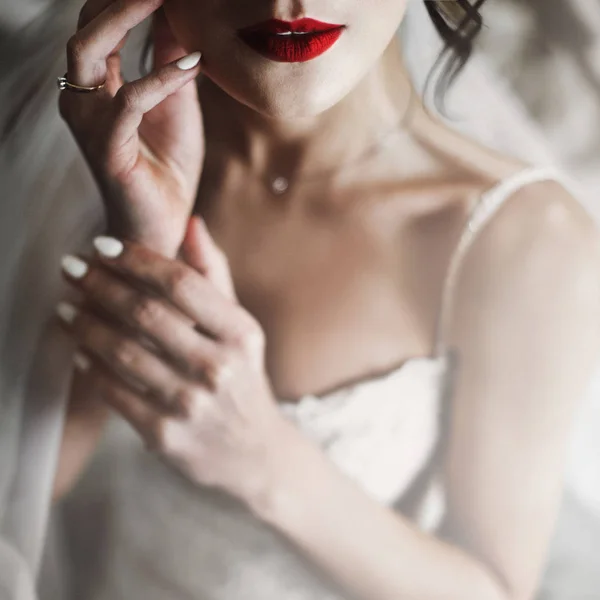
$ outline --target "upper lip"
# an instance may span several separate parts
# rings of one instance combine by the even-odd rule
[[[245,33],[249,33],[253,32],[269,34],[294,33],[311,33],[327,31],[343,27],[343,25],[327,23],[308,18],[305,18],[289,22],[277,19],[272,19],[241,29],[240,32]]]

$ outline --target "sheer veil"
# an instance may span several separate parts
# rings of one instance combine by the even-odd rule
[[[3,197],[0,207],[0,246],[2,257],[0,280],[0,586],[3,598],[34,598],[34,583],[41,559],[54,468],[61,430],[65,396],[69,380],[70,350],[62,337],[57,337],[49,348],[48,318],[60,292],[60,282],[56,275],[61,253],[80,248],[101,216],[90,179],[76,155],[76,149],[57,113],[54,74],[64,72],[64,40],[77,14],[62,1],[60,9],[47,2],[25,2],[17,4],[3,1],[0,22],[4,60],[0,64],[0,121],[2,129],[2,144],[0,150],[0,178]]]
[[[3,196],[0,202],[0,451],[0,599],[29,600],[35,598],[47,529],[52,483],[60,440],[67,389],[70,381],[72,346],[56,332],[51,320],[55,304],[64,291],[59,275],[60,257],[67,252],[87,252],[93,235],[102,231],[104,225],[100,199],[91,175],[57,110],[56,77],[65,71],[64,47],[74,28],[82,0],[0,0],[0,41],[3,59],[0,63],[0,187]],[[480,57],[476,55],[449,95],[448,107],[459,119],[453,125],[492,146],[532,162],[549,163],[557,162],[546,142],[516,98]],[[420,89],[442,45],[428,18],[422,0],[409,0],[408,14],[400,31],[410,72]],[[125,51],[125,69],[135,74],[145,27],[131,37]]]

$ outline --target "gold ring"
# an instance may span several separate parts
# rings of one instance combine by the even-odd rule
[[[73,91],[79,93],[87,93],[97,91],[101,89],[106,85],[106,81],[99,85],[91,87],[80,86],[72,83],[68,81],[66,72],[65,75],[61,77],[58,77],[57,82],[58,89],[62,91],[64,90]]]

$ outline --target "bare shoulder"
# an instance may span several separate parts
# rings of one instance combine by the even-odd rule
[[[563,265],[577,268],[592,275],[600,276],[600,229],[595,221],[578,200],[557,180],[545,180],[523,186],[506,199],[498,210],[478,232],[473,244],[473,250],[467,254],[463,271],[476,275],[481,268],[505,269],[509,272],[517,273],[529,267],[535,272],[544,272],[543,265],[556,274],[556,269]]]
[[[600,231],[595,221],[576,198],[557,181],[549,180],[526,185],[512,194],[477,232],[459,265],[454,293],[450,337],[458,346],[470,343],[469,336],[474,336],[474,314],[484,315],[512,329],[516,334],[527,329],[541,340],[544,336],[538,335],[543,328],[549,335],[553,327],[549,323],[558,320],[576,330],[587,322],[589,327],[600,320]],[[485,322],[483,315],[479,325]]]
[[[459,265],[455,294],[459,297],[453,303],[467,315],[471,312],[473,302],[481,301],[485,297],[491,302],[507,301],[505,290],[511,290],[511,302],[528,301],[534,293],[548,293],[550,287],[561,282],[561,294],[573,295],[584,286],[581,282],[586,280],[588,287],[600,286],[600,229],[583,205],[558,180],[541,180],[521,187],[507,198],[490,218],[481,226]],[[453,129],[426,111],[420,111],[415,122],[415,135],[424,146],[435,149],[436,155],[442,156],[451,171],[461,170],[468,180],[473,181],[478,194],[532,165],[489,148]],[[559,290],[554,290],[553,296],[557,298]],[[588,295],[588,302],[592,302],[592,297]]]

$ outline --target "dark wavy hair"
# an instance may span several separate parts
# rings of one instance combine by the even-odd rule
[[[441,67],[441,74],[435,89],[435,102],[437,107],[442,107],[445,93],[465,66],[473,51],[474,43],[483,26],[483,19],[481,15],[481,8],[486,0],[424,0],[426,8],[438,32],[444,41],[445,46],[429,76],[428,81],[429,85],[431,76]]]
[[[428,78],[428,85],[432,76],[441,66],[441,74],[435,89],[435,104],[442,110],[445,93],[463,69],[472,53],[474,42],[483,26],[483,21],[480,10],[486,0],[423,0],[435,27],[446,44]],[[152,45],[151,35],[147,34],[139,63],[139,69],[142,74],[148,74],[147,64]]]

